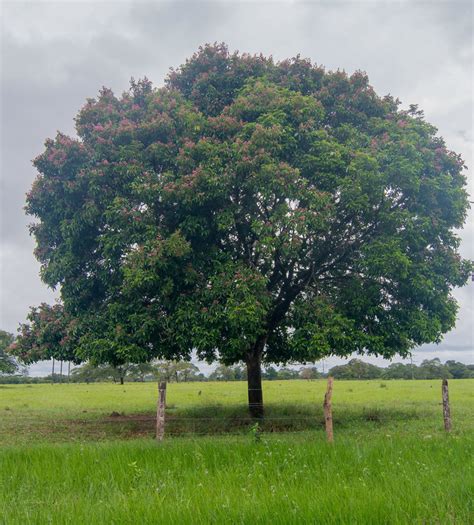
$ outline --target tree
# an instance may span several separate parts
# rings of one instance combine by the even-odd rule
[[[14,341],[14,335],[10,333],[0,329],[0,374],[12,374],[18,370],[18,366],[13,357],[7,354],[6,351]]]
[[[470,378],[474,377],[474,371],[469,370],[468,366],[462,363],[453,360],[449,360],[445,362],[445,366],[453,378],[458,379],[466,378]]]
[[[177,361],[165,361],[157,364],[157,370],[159,379],[167,382],[178,381],[177,369],[176,367]]]
[[[108,381],[113,380],[115,383],[119,377],[118,370],[108,364],[95,365],[89,362],[83,364],[79,367],[73,368],[71,375],[72,380],[75,382],[95,382]]]
[[[171,361],[167,361],[161,362],[156,365],[157,375],[163,380],[170,382],[174,381],[177,382],[183,382],[201,380],[203,376],[199,376],[199,368],[195,365],[187,361],[179,361],[173,360]]]
[[[77,335],[75,331],[77,324],[73,318],[66,313],[62,305],[58,303],[52,306],[42,302],[40,306],[31,308],[27,318],[27,322],[20,325],[17,338],[9,347],[9,352],[25,364],[29,364],[44,360],[55,359],[59,361],[69,361],[77,364],[81,361],[75,352],[75,347],[77,343]]]
[[[129,380],[138,381],[144,382],[147,378],[150,379],[156,378],[158,375],[158,370],[157,366],[152,363],[139,363],[135,364],[131,364],[128,368],[126,376]]]
[[[209,379],[219,381],[237,381],[246,379],[245,375],[245,371],[239,366],[234,366],[218,365],[214,371],[209,375]]]
[[[385,379],[411,379],[415,378],[417,368],[416,365],[399,363],[391,363],[387,368],[383,370],[382,377]]]
[[[347,364],[336,366],[330,369],[329,374],[335,378],[342,379],[375,379],[380,377],[383,371],[382,369],[372,364],[366,363],[359,359],[352,359]]]
[[[194,349],[202,360],[230,365],[243,361],[247,367],[249,405],[254,416],[263,416],[261,364],[318,360],[331,354],[346,356],[353,351],[386,357],[405,356],[417,345],[438,340],[455,325],[457,305],[451,290],[466,283],[472,264],[459,256],[457,229],[463,226],[468,206],[463,160],[450,150],[415,105],[402,111],[396,98],[377,96],[364,73],[329,72],[298,57],[278,63],[267,57],[230,54],[224,44],[204,47],[170,75],[164,88],[153,89],[149,80],[132,81],[130,91],[118,97],[104,87],[96,99],[89,99],[76,118],[77,140],[59,133],[33,162],[39,173],[27,198],[27,212],[37,219],[31,230],[36,239],[43,280],[51,286],[59,285],[66,310],[80,322],[82,333],[78,354],[83,360],[139,362],[160,359],[189,359]]]
[[[267,366],[262,373],[262,378],[268,380],[274,380],[278,379],[278,372],[275,367],[271,366]]]
[[[452,377],[452,376],[449,370],[446,366],[442,364],[439,358],[435,358],[430,360],[424,360],[418,368],[416,372],[419,379],[448,379]]]
[[[182,361],[177,364],[178,380],[183,382],[192,381],[196,379],[199,373],[199,368],[191,362]]]
[[[288,368],[284,367],[277,371],[277,378],[280,380],[284,380],[297,379],[299,376],[299,372],[295,370]]]
[[[317,379],[321,377],[321,375],[317,369],[316,367],[302,367],[299,371],[299,378],[309,380],[313,379]]]

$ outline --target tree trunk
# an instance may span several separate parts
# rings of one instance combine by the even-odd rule
[[[252,352],[248,354],[246,361],[247,370],[248,392],[248,398],[249,412],[252,417],[262,419],[264,415],[262,383],[261,366],[261,358],[264,347],[266,343],[266,337],[257,341]]]
[[[123,385],[124,383],[124,377],[122,376],[120,376],[120,384]]]

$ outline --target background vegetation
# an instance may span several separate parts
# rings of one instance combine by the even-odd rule
[[[84,382],[88,383],[106,381],[151,381],[164,380],[168,382],[223,381],[232,381],[247,380],[246,368],[238,365],[231,366],[219,365],[207,376],[200,371],[199,367],[190,362],[166,361],[167,362],[131,364],[115,367],[108,365],[94,365],[87,363],[73,369],[71,375],[56,374],[43,377],[29,377],[24,370],[23,374],[13,373],[0,374],[0,384],[11,384],[57,382]],[[365,362],[359,359],[352,359],[346,364],[333,367],[328,373],[320,372],[316,366],[285,367],[279,368],[268,366],[262,371],[262,377],[267,380],[314,379],[325,377],[329,374],[338,379],[429,379],[448,378],[463,379],[474,378],[474,365],[467,365],[450,359],[443,364],[437,357],[430,360],[425,360],[418,366],[414,364],[393,363],[386,367],[379,367]]]

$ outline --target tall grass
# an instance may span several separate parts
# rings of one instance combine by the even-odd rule
[[[268,436],[256,444],[251,436],[170,440],[159,445],[149,440],[76,445],[43,445],[27,448],[9,447],[0,454],[0,522],[7,524],[52,523],[56,524],[143,523],[348,523],[354,524],[419,523],[472,523],[472,468],[473,440],[446,436],[417,439],[411,436],[405,439],[380,436],[356,440],[340,436],[332,448],[318,434],[303,433],[295,435]]]

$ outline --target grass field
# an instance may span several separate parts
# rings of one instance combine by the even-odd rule
[[[246,383],[193,383],[168,385],[167,438],[159,445],[153,441],[156,384],[9,385],[0,387],[0,524],[193,523],[425,523],[474,523],[473,497],[474,493],[474,380],[449,381],[454,431],[446,436],[442,425],[440,381],[336,381],[333,395],[335,445],[326,444],[321,406],[325,388],[325,381],[286,381],[265,383],[266,421],[257,441],[245,411]]]

